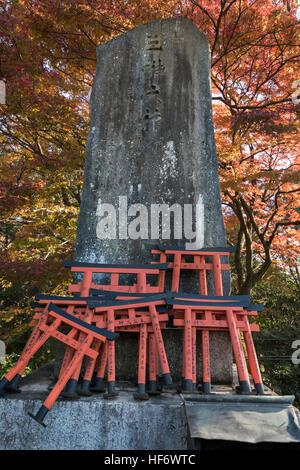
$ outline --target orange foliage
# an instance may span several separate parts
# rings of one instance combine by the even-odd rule
[[[1,149],[0,166],[0,240],[1,256],[12,262],[27,263],[34,274],[37,261],[46,259],[49,264],[49,278],[56,285],[55,269],[50,269],[64,256],[72,256],[81,191],[85,145],[88,127],[88,99],[96,65],[96,47],[105,42],[140,24],[157,19],[187,16],[208,36],[212,54],[212,83],[214,116],[225,217],[229,241],[239,247],[236,260],[240,291],[248,291],[265,273],[272,261],[293,266],[299,253],[299,207],[297,203],[299,166],[299,143],[297,139],[297,128],[299,121],[299,105],[291,102],[292,84],[296,77],[296,65],[299,58],[296,9],[296,2],[265,0],[204,0],[199,2],[184,0],[128,0],[123,2],[115,0],[9,0],[0,0],[1,25],[0,30],[0,79],[5,79],[7,86],[7,105],[1,105],[0,138]],[[12,282],[14,278],[6,264],[0,271],[0,282]]]

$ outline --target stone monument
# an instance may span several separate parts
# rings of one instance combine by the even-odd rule
[[[90,129],[87,141],[83,191],[78,225],[75,256],[76,261],[107,263],[148,263],[151,256],[146,246],[160,242],[171,246],[188,244],[189,249],[207,247],[226,246],[226,237],[222,218],[217,159],[214,137],[210,83],[210,54],[208,41],[192,22],[184,18],[151,22],[135,28],[97,48],[97,68],[90,101]],[[232,357],[228,333],[211,333],[211,351],[212,381],[221,383],[230,382],[232,377]],[[131,379],[136,375],[137,353],[136,335],[127,335],[116,342],[117,379]],[[165,332],[166,348],[173,378],[178,381],[181,376],[180,363],[181,332],[169,330]],[[180,289],[189,292],[197,292],[196,278],[188,272]],[[223,272],[224,294],[229,294],[230,282],[229,274]],[[201,376],[201,363],[199,359],[198,370]],[[199,337],[198,352],[202,351]]]

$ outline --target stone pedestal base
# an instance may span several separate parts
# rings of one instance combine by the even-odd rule
[[[211,381],[215,384],[231,384],[233,379],[232,372],[232,352],[230,338],[228,332],[210,332]],[[138,366],[138,333],[127,333],[118,338],[116,342],[116,380],[123,380],[135,382],[137,380]],[[169,329],[162,332],[172,377],[174,383],[180,383],[181,379],[182,355],[182,331],[175,329]],[[201,383],[202,377],[201,352],[201,332],[197,333],[197,381]],[[60,342],[57,346],[57,354],[55,362],[55,376],[58,377],[59,371],[65,348]]]

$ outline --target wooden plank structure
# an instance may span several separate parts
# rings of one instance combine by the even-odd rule
[[[99,305],[98,301],[88,301],[88,306],[94,309],[94,320],[96,324],[107,325],[108,330],[113,328],[113,331],[132,332],[139,332],[138,391],[134,396],[138,400],[148,399],[146,392],[146,371],[147,349],[147,342],[148,334],[153,334],[157,351],[159,357],[165,384],[168,385],[172,384],[171,375],[161,331],[161,327],[165,328],[169,318],[168,313],[158,313],[158,307],[166,305],[166,294],[157,294],[143,298],[109,302]],[[108,393],[104,396],[107,398],[112,398],[116,396],[115,383],[115,353],[114,348],[108,346],[107,356],[108,370]],[[102,362],[98,371],[97,376],[100,380],[100,387],[103,381],[103,376],[104,366]]]
[[[211,385],[210,374],[209,331],[220,331],[225,330],[229,331],[237,367],[241,393],[251,393],[249,378],[247,370],[246,362],[240,335],[239,331],[243,332],[251,372],[255,385],[256,390],[258,394],[263,394],[263,387],[251,331],[259,331],[259,327],[255,324],[249,324],[248,319],[249,315],[257,315],[257,311],[261,310],[261,306],[257,305],[250,305],[248,301],[244,302],[230,299],[226,301],[215,299],[199,301],[176,298],[168,303],[172,305],[172,311],[174,316],[173,325],[184,329],[183,344],[183,392],[189,393],[195,390],[196,386],[196,344],[194,336],[197,330],[202,330],[202,389],[203,393],[210,393]]]
[[[88,285],[88,290],[92,288],[97,289],[103,289],[107,291],[129,292],[148,293],[164,292],[164,286],[163,282],[164,278],[164,272],[168,267],[168,263],[158,263],[145,265],[99,264],[68,261],[63,261],[63,266],[71,268],[71,272],[76,273],[83,273],[83,280],[75,284],[71,284],[69,287],[69,291],[75,293],[80,292],[80,296],[88,294],[82,291],[82,284]],[[95,284],[92,277],[96,274],[105,274],[111,278],[109,284]],[[121,274],[129,276],[130,275],[135,275],[137,279],[137,282],[130,285],[120,285],[120,276]],[[147,281],[147,275],[157,275],[157,286],[151,286]]]
[[[230,269],[230,265],[221,263],[221,256],[228,256],[235,251],[235,247],[204,248],[197,250],[188,250],[178,247],[157,247],[157,249],[152,249],[151,253],[158,254],[161,262],[169,262],[169,269],[172,269],[172,291],[179,292],[180,282],[180,274],[182,270],[197,270],[199,277],[199,289],[200,295],[183,294],[176,297],[178,306],[179,299],[183,299],[183,318],[178,319],[178,308],[174,309],[175,315],[174,326],[184,326],[182,363],[183,376],[182,387],[183,391],[191,392],[196,389],[196,330],[202,328],[202,391],[209,394],[211,389],[210,376],[209,331],[213,329],[223,329],[229,331],[239,374],[241,393],[251,393],[245,358],[241,342],[239,331],[243,331],[244,339],[247,351],[250,368],[254,380],[257,393],[263,394],[263,387],[251,331],[259,331],[258,326],[249,326],[248,317],[249,312],[242,308],[249,306],[250,300],[248,296],[240,296],[232,297],[223,295],[222,271]],[[225,310],[226,314],[222,324],[217,328],[210,322],[213,312],[205,307],[212,306],[212,302],[225,302],[229,308],[231,302],[239,302],[243,312],[242,316],[246,329],[239,328],[236,324],[235,308]],[[207,271],[213,271],[215,296],[208,296],[207,281]],[[196,310],[192,310],[196,301],[202,301],[203,311],[206,316],[204,320],[195,320]],[[260,310],[260,305],[254,307]],[[253,308],[252,315],[256,314]],[[221,307],[216,307],[217,312]]]
[[[89,295],[91,289],[101,289],[107,291],[150,293],[156,293],[163,289],[162,283],[163,273],[168,267],[168,263],[141,265],[105,264],[101,264],[78,262],[64,260],[63,266],[71,268],[71,272],[82,275],[82,281],[69,285],[69,291],[80,296],[85,296]],[[77,398],[76,390],[81,369],[77,369],[71,378],[62,394],[66,398]],[[115,391],[114,380],[109,380],[109,390],[105,397],[110,399],[117,395]],[[129,282],[131,276],[136,276],[138,282],[125,285],[120,285],[120,275],[124,275]],[[101,277],[105,276],[110,278],[108,284],[97,284],[93,281],[95,276]],[[153,287],[147,281],[147,275],[157,275],[157,284]],[[72,354],[73,353],[68,347],[62,364],[68,363]],[[81,394],[89,394],[88,388],[89,383],[85,382],[82,386]],[[112,320],[109,319],[110,327],[113,328]],[[110,345],[110,349],[114,350],[114,345]],[[91,316],[88,321],[93,321]],[[107,356],[112,358],[112,353]],[[108,370],[112,370],[111,366]]]
[[[145,390],[145,384],[146,358],[142,358],[147,353],[147,334],[155,336],[153,347],[156,347],[156,337],[159,340],[161,355],[165,365],[166,355],[161,335],[158,329],[165,328],[169,318],[168,313],[160,314],[160,310],[165,303],[165,294],[161,295],[114,292],[96,290],[97,296],[89,297],[67,297],[40,295],[35,296],[39,303],[35,304],[36,312],[32,325],[37,321],[43,310],[43,305],[50,301],[59,306],[75,306],[74,314],[81,315],[85,312],[87,304],[95,311],[92,317],[92,323],[103,328],[107,328],[111,331],[126,332],[139,332],[139,363],[138,394],[134,394],[136,399],[148,399]],[[112,398],[116,396],[115,383],[114,349],[102,344],[95,339],[92,349],[101,349],[96,369],[96,362],[94,358],[88,358],[83,381],[78,391],[77,380],[73,378],[68,391],[63,391],[62,396],[69,398],[79,395],[89,396],[93,392],[104,392],[103,381],[108,359],[110,360],[108,387],[108,393],[103,396],[107,398]],[[157,319],[155,332],[153,328],[153,317],[150,313],[152,306],[156,306]],[[153,382],[150,393],[157,393],[157,388]],[[95,384],[90,388],[92,377],[95,371]],[[64,364],[68,364],[69,359],[65,356],[62,367],[64,370]],[[113,310],[113,319],[108,320],[111,310]],[[165,381],[170,382],[165,375]],[[108,355],[107,347],[111,351]],[[159,302],[155,302],[158,298]]]
[[[73,306],[67,307],[67,311],[61,309],[50,302],[40,317],[26,346],[17,362],[0,382],[0,395],[4,392],[6,385],[13,380],[16,375],[20,375],[32,357],[49,338],[52,337],[68,345],[74,352],[73,356],[60,375],[58,380],[42,406],[35,417],[31,414],[29,415],[41,424],[44,424],[43,420],[75,370],[80,367],[84,356],[97,357],[98,353],[90,347],[95,338],[104,343],[108,338],[111,342],[119,335],[117,334],[94,326],[71,314]],[[67,334],[63,333],[59,330],[62,325],[72,328]],[[77,341],[75,337],[78,332],[81,333]]]
[[[252,394],[244,347],[247,353],[250,370],[257,394],[263,394],[264,390],[252,336],[252,331],[259,331],[259,327],[248,319],[256,316],[263,306],[250,304],[250,296],[223,296],[222,271],[229,269],[229,264],[221,262],[221,257],[230,255],[235,248],[204,248],[200,250],[185,250],[181,248],[158,248],[151,251],[160,256],[160,263],[141,265],[114,265],[63,261],[65,266],[82,279],[69,285],[69,292],[73,293],[73,297],[54,296],[38,294],[32,305],[35,311],[31,324],[33,330],[17,363],[0,382],[0,396],[7,392],[18,392],[20,379],[30,359],[49,337],[53,337],[67,345],[57,382],[36,415],[29,415],[44,426],[43,420],[59,395],[69,398],[105,392],[104,398],[111,399],[118,395],[116,388],[115,337],[134,331],[138,336],[138,389],[134,396],[135,400],[147,400],[151,394],[159,394],[158,385],[159,364],[166,385],[172,385],[171,373],[161,331],[171,325],[182,330],[182,393],[197,393],[197,333],[201,331],[202,371],[202,393],[211,394],[210,331],[229,331],[239,378],[239,393]],[[181,270],[197,270],[199,277],[199,294],[179,292]],[[208,295],[206,271],[212,271],[215,295]],[[172,272],[172,292],[165,292],[165,276],[167,268]],[[109,283],[97,284],[95,276],[109,276]],[[78,382],[84,358],[86,358],[83,379],[79,387]],[[147,280],[147,275],[157,275],[156,285],[151,285]],[[120,275],[128,276],[126,286],[120,282]],[[107,370],[107,391],[104,385],[104,379]],[[67,334],[61,327],[69,327]],[[147,391],[147,363],[149,387]],[[132,274],[136,276],[136,282],[131,279]]]

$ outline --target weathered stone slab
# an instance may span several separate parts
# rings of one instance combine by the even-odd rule
[[[31,419],[27,413],[32,412],[36,413],[49,392],[46,388],[50,385],[53,372],[51,363],[24,378],[22,382],[22,393],[13,395],[0,400],[0,450],[161,450],[186,450],[188,445],[187,441],[188,437],[187,423],[183,401],[179,395],[166,394],[160,397],[151,398],[148,402],[138,402],[133,399],[132,392],[121,391],[119,397],[113,401],[104,400],[100,394],[74,401],[58,400],[45,419],[46,429]]]
[[[138,27],[97,48],[97,69],[90,100],[90,130],[87,142],[84,182],[78,226],[75,257],[79,261],[106,263],[130,263],[145,262],[149,260],[149,252],[145,248],[145,244],[163,242],[172,245],[195,241],[193,249],[205,246],[226,246],[226,238],[222,216],[216,151],[214,137],[210,83],[210,55],[208,41],[192,22],[186,19],[156,21]],[[214,347],[212,369],[216,380],[230,382],[232,357],[228,335],[212,335]],[[160,224],[150,219],[154,205],[165,204],[177,211],[170,229],[170,240],[166,240],[167,218]],[[190,292],[198,292],[198,278],[189,273],[184,276],[181,289]],[[110,204],[115,210],[116,217],[107,218],[107,239],[103,235],[103,221],[107,215],[102,204]],[[183,218],[185,204],[193,209],[193,225],[189,227]],[[126,339],[122,337],[118,341],[124,358],[130,355],[129,346],[125,346]],[[122,377],[131,366],[117,357],[117,364],[124,363],[125,369],[116,370]],[[224,275],[224,294],[228,294],[230,286],[230,275]],[[180,350],[180,345],[173,331],[169,333],[170,341],[175,341],[175,349]],[[186,232],[188,228],[196,233],[196,241]],[[181,376],[178,361],[175,376]],[[139,204],[146,208],[146,216],[144,210],[133,204]],[[139,225],[136,219],[142,214]]]
[[[152,399],[150,403],[135,402],[130,393],[122,392],[117,400],[113,402],[106,401],[96,396],[92,399],[85,399],[78,401],[58,401],[47,417],[47,429],[43,428],[28,416],[27,411],[36,413],[42,404],[41,400],[24,399],[20,397],[15,399],[0,400],[0,450],[139,450],[143,449],[154,450],[164,449],[173,450],[182,450],[187,449],[187,425],[184,407],[179,398],[174,396],[174,400],[159,400]]]

